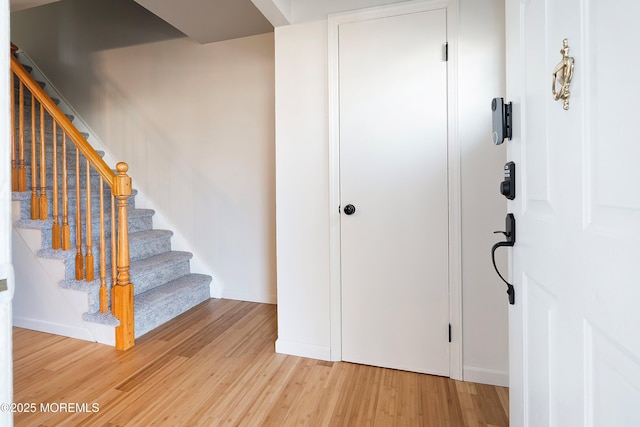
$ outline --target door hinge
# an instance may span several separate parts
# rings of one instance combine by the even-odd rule
[[[444,46],[444,58],[445,62],[448,62],[448,41]]]
[[[452,328],[450,323],[448,326],[448,335],[449,343],[453,342],[452,341]]]

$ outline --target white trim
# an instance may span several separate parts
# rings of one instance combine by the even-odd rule
[[[13,402],[13,366],[12,351],[13,347],[12,334],[12,300],[15,287],[15,281],[12,260],[12,231],[11,220],[12,216],[11,189],[11,168],[7,167],[11,156],[10,139],[12,125],[10,121],[10,57],[6,50],[0,62],[0,123],[0,157],[3,161],[3,165],[0,169],[0,279],[6,279],[7,290],[0,292],[0,403],[9,403]],[[0,0],[0,45],[8,47],[10,43],[9,6],[9,0]],[[13,425],[13,415],[11,410],[0,411],[0,425],[9,427]]]
[[[342,329],[341,292],[341,247],[340,242],[341,230],[339,210],[340,204],[340,185],[339,166],[340,162],[339,153],[339,97],[338,76],[339,72],[338,63],[338,29],[341,21],[338,16],[329,16],[328,23],[328,126],[329,152],[329,230],[330,234],[329,240],[330,293],[331,309],[330,318],[331,322],[330,331],[331,360],[336,361],[342,360],[342,338],[341,333]]]
[[[449,374],[452,379],[463,380],[463,338],[462,283],[462,243],[461,220],[462,216],[461,201],[461,175],[460,144],[458,136],[458,41],[459,7],[458,0],[452,0],[448,3],[447,12],[448,66],[448,137],[449,214],[449,315],[452,332],[452,341],[449,348],[450,361]]]
[[[471,366],[464,366],[464,377],[465,381],[505,387],[509,386],[509,371],[482,368]]]
[[[211,298],[220,298],[234,300],[253,302],[268,304],[276,304],[277,298],[276,294],[259,290],[251,291],[253,290],[245,290],[234,288],[224,287],[224,293],[220,296]]]
[[[21,328],[69,337],[82,340],[100,343],[108,346],[115,347],[115,327],[86,321],[84,322],[84,327],[80,327],[28,317],[18,316],[13,316],[13,325]]]
[[[33,318],[13,315],[13,322],[14,326],[27,329],[74,338],[92,342],[96,342],[96,338],[91,335],[87,329],[75,326]],[[115,335],[114,328],[112,325],[110,328],[112,335]]]
[[[340,231],[340,218],[338,210],[340,203],[339,151],[338,62],[338,31],[341,24],[439,9],[447,9],[447,38],[449,46],[448,77],[448,151],[449,211],[449,315],[452,328],[452,341],[449,347],[449,356],[450,360],[449,377],[456,379],[463,379],[462,337],[461,224],[460,149],[458,137],[458,78],[457,67],[459,0],[421,0],[386,6],[376,7],[355,12],[331,15],[328,19],[328,95],[329,171],[330,262],[331,313],[331,360],[342,360],[341,330],[342,322],[341,314]]]
[[[319,346],[310,344],[306,344],[278,339],[275,344],[275,351],[278,353],[327,361],[332,360],[330,348],[323,346]]]

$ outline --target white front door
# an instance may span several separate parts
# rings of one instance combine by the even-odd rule
[[[341,24],[339,28],[340,185],[341,201],[342,360],[366,364],[449,376],[448,333],[448,201],[447,178],[447,64],[444,57],[446,38],[446,11],[439,9]],[[355,212],[350,214],[348,205],[353,205]]]
[[[506,0],[507,79],[507,100],[514,104],[514,139],[508,143],[509,159],[515,161],[519,178],[516,199],[508,204],[517,221],[517,241],[512,253],[511,281],[515,284],[516,304],[510,308],[510,419],[513,426],[640,426],[640,159],[640,139],[638,135],[640,46],[639,18],[640,4],[637,0],[608,1],[604,0]],[[565,38],[575,63],[568,110],[552,98],[552,72],[561,59],[560,51]]]

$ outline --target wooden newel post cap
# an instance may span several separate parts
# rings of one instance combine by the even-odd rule
[[[128,170],[128,164],[124,162],[119,162],[116,166],[117,174],[115,178],[115,184],[114,193],[116,197],[126,197],[130,196],[132,192],[131,179],[126,173]]]
[[[126,174],[126,173],[128,170],[128,164],[124,162],[118,162],[116,166],[116,170],[117,170],[119,175]]]

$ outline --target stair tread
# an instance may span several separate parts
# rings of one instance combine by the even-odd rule
[[[12,191],[12,195],[11,200],[13,201],[17,201],[30,200],[31,194],[29,191],[21,192]]]
[[[83,313],[83,320],[89,322],[111,326],[116,327],[120,324],[119,320],[109,312],[103,313],[98,312],[96,313]]]
[[[146,258],[131,262],[130,269],[131,274],[140,272],[146,269],[153,268],[164,263],[171,262],[178,262],[188,260],[194,256],[191,253],[182,251],[171,251],[152,256]]]
[[[168,230],[151,229],[153,230],[148,230],[130,233],[129,239],[130,243],[147,240],[163,238],[173,235],[173,231]]]

